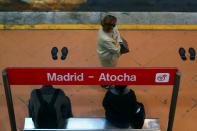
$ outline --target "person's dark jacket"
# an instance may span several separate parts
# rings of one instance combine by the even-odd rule
[[[63,91],[59,89],[59,92],[56,101],[54,105],[56,110],[58,124],[58,128],[64,128],[65,120],[66,119],[72,117],[73,117],[71,106],[71,103],[69,97],[65,96],[64,92]],[[38,116],[38,112],[40,107],[40,103],[37,96],[36,91],[36,89],[32,91],[30,100],[29,101],[29,117],[31,117],[35,120],[36,120]],[[40,89],[42,96],[45,101],[49,103],[50,102],[53,95],[54,95],[55,90],[56,89],[51,86],[45,86]],[[36,121],[34,121],[35,127],[37,127],[37,125]]]
[[[132,119],[135,114],[138,107],[136,97],[134,91],[130,90],[127,87],[122,94],[120,94],[113,88],[106,93],[106,94],[103,101],[103,106],[105,110],[106,119],[110,122],[117,127],[122,128],[127,128],[130,126]]]

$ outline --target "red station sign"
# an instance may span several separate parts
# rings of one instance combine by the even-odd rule
[[[179,71],[175,68],[6,68],[7,75],[9,84],[12,85],[42,85],[46,84],[53,85],[111,85],[122,85],[120,84],[127,85],[172,85],[174,84],[176,72]]]

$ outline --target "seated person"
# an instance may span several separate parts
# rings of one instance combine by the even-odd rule
[[[70,100],[64,93],[61,89],[56,89],[52,87],[54,86],[49,85],[45,85],[40,89],[36,89],[32,91],[31,96],[28,107],[29,107],[29,116],[32,117],[35,127],[39,129],[57,129],[64,128],[65,120],[66,119],[72,117],[71,103]]]
[[[132,128],[138,129],[142,128],[143,124],[144,124],[145,114],[144,107],[142,103],[138,103],[136,99],[135,92],[130,89],[128,89],[126,85],[116,85],[116,86],[109,89],[104,98],[103,102],[103,106],[105,110],[106,119],[113,125],[119,128],[130,128],[128,127],[132,126]]]

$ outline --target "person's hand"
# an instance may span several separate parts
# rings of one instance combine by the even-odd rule
[[[120,44],[118,43],[115,44],[116,48],[120,48]]]
[[[119,44],[123,44],[123,42],[119,42]]]

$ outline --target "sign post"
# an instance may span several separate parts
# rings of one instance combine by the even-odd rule
[[[180,78],[180,74],[176,68],[7,68],[2,72],[3,79],[6,98],[9,115],[10,123],[12,131],[17,131],[14,110],[10,85],[162,85],[160,86],[169,85],[173,85],[173,89],[168,122],[167,131],[172,131],[175,113],[178,95],[179,89]]]
[[[8,82],[7,75],[6,71],[5,70],[2,72],[3,80],[4,88],[6,97],[7,105],[9,116],[10,123],[11,129],[11,131],[17,131],[16,126],[16,124],[15,117],[13,104],[11,91],[10,86]]]
[[[173,90],[171,100],[170,110],[169,115],[168,122],[167,131],[172,131],[174,120],[176,108],[178,95],[179,91],[180,83],[180,79],[181,75],[179,71],[178,73],[177,71],[175,79],[175,84],[173,86]]]

